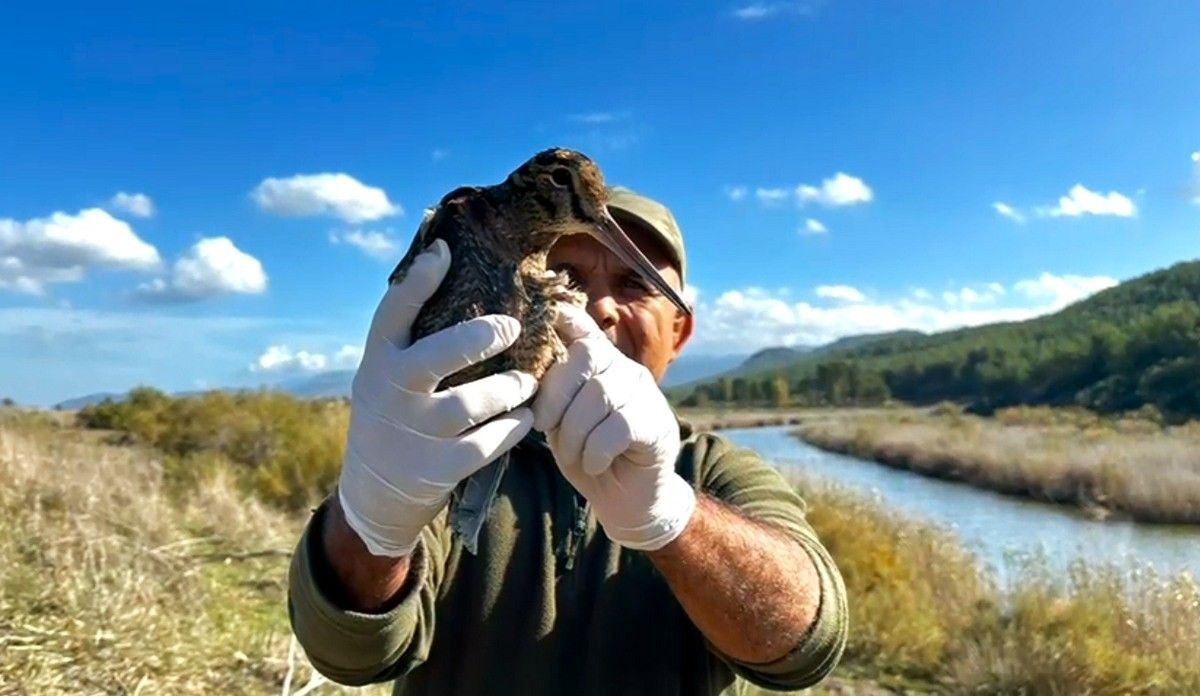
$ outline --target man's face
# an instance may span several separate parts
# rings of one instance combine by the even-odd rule
[[[568,273],[572,287],[588,295],[587,311],[622,353],[645,366],[660,381],[668,366],[677,356],[692,333],[693,317],[684,314],[633,270],[627,267],[603,245],[588,235],[575,234],[561,238],[548,254],[547,267],[554,271]],[[673,288],[681,290],[681,281],[667,254],[651,235],[636,225],[622,222],[622,227]]]

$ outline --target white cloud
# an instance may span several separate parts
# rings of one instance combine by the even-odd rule
[[[135,294],[145,300],[171,302],[193,301],[226,294],[262,294],[267,286],[267,277],[259,260],[237,248],[227,237],[202,238],[177,259],[168,278],[158,278],[140,285]]]
[[[834,285],[830,286],[824,285],[816,287],[815,292],[818,297],[835,300],[848,303],[861,303],[866,301],[865,295],[860,291],[852,286],[842,285]]]
[[[731,200],[735,202],[739,202],[745,199],[748,193],[747,186],[737,185],[735,186],[727,186],[724,190],[725,195]]]
[[[993,304],[1007,292],[1003,285],[994,282],[975,286],[965,286],[955,290],[948,290],[942,293],[943,302],[948,305],[953,306],[969,307],[974,305]],[[914,297],[918,296],[914,292]]]
[[[319,173],[321,174],[298,175],[287,178],[266,178],[251,193],[252,198],[262,210],[278,215],[293,217],[324,215],[337,217],[349,223],[358,223],[403,214],[402,208],[397,204],[393,204],[382,189],[365,185],[350,175],[343,173]]]
[[[689,349],[697,353],[727,353],[732,348],[747,351],[773,346],[820,345],[844,336],[908,329],[933,332],[997,322],[1019,321],[1052,312],[1116,282],[1105,276],[1087,277],[1045,273],[1037,278],[1018,281],[1008,288],[997,283],[980,284],[947,290],[939,302],[927,290],[918,289],[899,299],[864,297],[859,301],[822,306],[792,300],[786,288],[771,290],[754,287],[726,291],[711,301],[700,303],[697,309],[697,335]],[[817,289],[817,295],[828,296],[844,294],[831,286]]]
[[[30,294],[43,294],[46,284],[81,281],[89,268],[146,271],[156,270],[162,264],[158,251],[140,238],[127,223],[98,208],[90,208],[73,215],[58,211],[45,218],[36,218],[23,221],[0,218],[0,288]]]
[[[349,230],[347,231],[334,231],[330,233],[329,240],[335,244],[346,244],[357,248],[367,255],[380,260],[397,260],[398,245],[395,239],[390,235],[390,231],[358,230]]]
[[[758,21],[781,15],[808,15],[812,13],[811,4],[799,2],[756,2],[748,5],[741,6],[732,10],[732,15],[739,20],[748,21]]]
[[[288,344],[274,344],[267,347],[249,367],[250,371],[260,373],[278,373],[317,372],[332,368],[343,369],[355,369],[363,357],[361,347],[349,344],[342,345],[331,357],[323,352],[304,350],[293,350]]]
[[[1051,309],[1059,309],[1117,284],[1118,280],[1105,276],[1056,275],[1049,273],[1042,273],[1038,278],[1019,281],[1014,286],[1014,290],[1028,298],[1046,303]]]
[[[150,197],[142,193],[133,193],[119,192],[108,201],[108,207],[125,212],[136,217],[145,218],[152,217],[155,213],[154,205]]]
[[[440,149],[434,149],[431,153],[431,157],[432,161],[436,162],[444,160],[445,158],[449,156],[449,152],[446,150],[438,148]]]
[[[1104,194],[1092,191],[1077,183],[1066,196],[1060,197],[1057,207],[1043,208],[1038,211],[1040,215],[1054,217],[1078,217],[1084,215],[1135,217],[1138,211],[1132,200],[1119,192],[1113,191]]]
[[[774,205],[779,204],[787,200],[789,196],[789,192],[785,189],[781,188],[757,188],[755,191],[756,198],[764,205]]]
[[[873,191],[862,179],[838,171],[833,177],[825,179],[820,187],[803,184],[797,187],[795,192],[799,203],[803,205],[810,202],[814,202],[831,207],[847,206],[870,202],[873,198]]]
[[[253,372],[260,372],[277,373],[302,371],[307,372],[313,372],[325,370],[329,362],[325,355],[302,350],[293,352],[286,344],[270,345],[248,368]]]
[[[1195,163],[1193,175],[1192,190],[1193,197],[1192,202],[1200,206],[1200,151],[1196,151],[1191,154],[1191,161]]]
[[[1010,219],[1019,224],[1023,224],[1027,221],[1024,215],[1009,205],[1003,202],[997,201],[992,204],[993,209],[1002,216]]]
[[[811,218],[806,219],[804,227],[799,231],[803,234],[814,235],[828,234],[828,228],[818,220]]]
[[[359,345],[344,344],[335,354],[333,358],[333,363],[335,367],[344,368],[356,368],[361,360],[362,356],[362,349]]]

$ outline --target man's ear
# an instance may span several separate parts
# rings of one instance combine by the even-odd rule
[[[693,334],[694,326],[694,315],[677,310],[675,318],[672,325],[673,333],[673,351],[670,362],[673,362],[679,355],[686,344]]]

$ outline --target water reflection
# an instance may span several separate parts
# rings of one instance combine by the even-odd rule
[[[1002,578],[1012,559],[1041,554],[1054,570],[1062,571],[1075,559],[1093,562],[1151,565],[1160,575],[1187,571],[1200,578],[1200,528],[1193,526],[1148,525],[1124,521],[1096,522],[1080,516],[1070,507],[1037,503],[921,476],[851,457],[824,452],[787,435],[790,426],[722,431],[724,435],[737,444],[754,449],[784,472],[797,472],[831,481],[875,496],[890,506],[951,528],[974,553]]]

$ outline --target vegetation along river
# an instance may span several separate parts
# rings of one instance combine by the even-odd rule
[[[1074,508],[1034,502],[922,476],[852,457],[825,452],[788,435],[793,426],[725,430],[721,433],[735,443],[755,450],[786,474],[797,473],[835,483],[877,498],[886,505],[953,529],[963,543],[1004,580],[1011,559],[1042,554],[1053,570],[1064,570],[1075,558],[1098,564],[1113,563],[1151,566],[1160,574],[1174,574],[1185,571],[1200,579],[1200,527],[1143,524],[1124,521],[1094,521],[1081,516]]]

